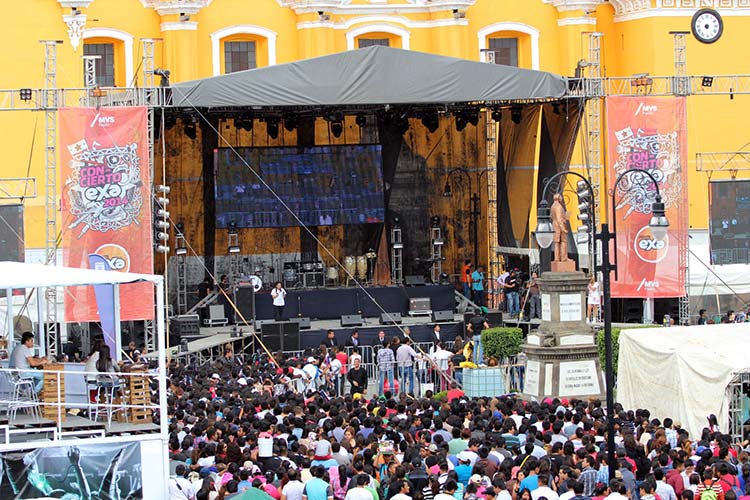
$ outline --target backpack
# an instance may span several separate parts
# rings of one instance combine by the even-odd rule
[[[706,486],[705,482],[703,483],[704,489],[701,493],[699,500],[719,500],[716,492],[711,485]]]
[[[737,499],[741,498],[740,497],[740,496],[744,496],[742,492],[737,483],[738,481],[736,477],[733,477],[734,481],[735,480],[734,484],[722,478],[719,480],[730,486],[731,490],[735,493]]]

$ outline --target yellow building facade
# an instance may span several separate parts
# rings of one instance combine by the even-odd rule
[[[479,61],[487,61],[573,76],[578,64],[589,60],[588,32],[601,32],[601,76],[673,75],[675,56],[672,31],[690,31],[691,18],[699,7],[717,8],[724,20],[723,37],[712,45],[699,42],[691,34],[686,37],[686,68],[689,75],[750,75],[750,61],[742,55],[750,40],[750,0],[109,0],[29,0],[12,4],[14,23],[6,23],[0,37],[4,49],[0,54],[0,89],[40,88],[44,87],[44,50],[39,40],[63,40],[57,50],[57,88],[80,88],[84,87],[83,55],[98,55],[97,79],[100,86],[142,86],[143,39],[154,39],[154,67],[170,71],[171,84],[256,67],[281,64],[376,44]],[[709,222],[708,175],[696,170],[696,153],[740,151],[750,142],[744,123],[750,109],[750,97],[740,78],[732,95],[693,95],[688,98],[690,229],[707,230]],[[42,113],[8,111],[0,114],[0,143],[5,154],[1,178],[35,178],[37,195],[24,197],[24,232],[27,249],[44,248],[44,121]],[[572,159],[573,168],[581,168],[590,161],[580,140]],[[731,177],[732,173],[712,173],[712,180]],[[600,163],[604,164],[606,145],[603,138]]]

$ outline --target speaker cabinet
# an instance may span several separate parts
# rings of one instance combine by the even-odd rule
[[[425,277],[421,275],[407,275],[404,280],[406,286],[416,286],[425,285]]]
[[[449,310],[443,310],[439,311],[432,311],[432,322],[436,323],[439,322],[450,322],[454,320],[454,316],[453,311]]]
[[[248,324],[252,324],[252,322],[255,318],[255,293],[252,286],[239,286],[236,290],[235,299],[237,308]],[[237,323],[242,323],[239,317]]]
[[[299,328],[300,330],[311,329],[311,319],[308,317],[294,317],[289,319],[289,322],[299,323]]]
[[[357,314],[358,315],[341,315],[341,327],[347,327],[362,326],[364,323],[363,319],[361,315]]]
[[[391,313],[381,313],[380,318],[380,325],[385,325],[402,324],[402,318],[401,313],[397,312]]]
[[[272,352],[283,351],[295,351],[299,350],[299,323],[289,321],[285,322],[272,322],[261,324],[261,338],[266,347]]]

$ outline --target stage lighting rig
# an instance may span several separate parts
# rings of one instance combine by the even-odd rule
[[[273,139],[277,139],[279,134],[279,117],[268,117],[265,119],[266,123],[268,136]]]
[[[183,132],[189,139],[194,140],[197,138],[197,120],[194,116],[190,116],[189,123],[187,120],[185,123]]]
[[[519,106],[515,106],[511,108],[511,119],[514,124],[518,125],[521,123],[522,117],[522,108]]]

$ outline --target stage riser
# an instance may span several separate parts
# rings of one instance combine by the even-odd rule
[[[340,319],[342,315],[352,315],[361,313],[363,317],[379,317],[383,311],[361,290],[354,288],[339,288],[337,289],[297,290],[288,290],[284,315],[284,319],[297,316],[301,307],[301,315],[321,320],[332,319]],[[408,315],[409,299],[413,297],[430,297],[432,310],[451,310],[455,309],[454,289],[453,285],[431,285],[414,287],[374,287],[365,289],[386,312],[398,312],[405,316]],[[267,293],[260,293],[255,295],[256,319],[272,319],[274,315],[271,296]],[[241,298],[238,302],[238,307],[242,309]]]

